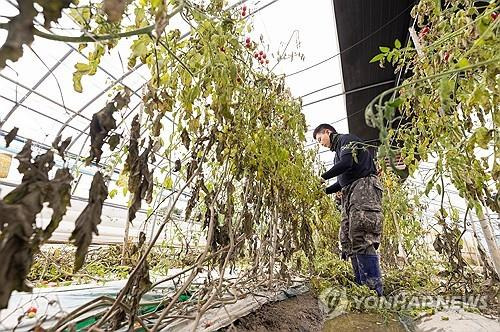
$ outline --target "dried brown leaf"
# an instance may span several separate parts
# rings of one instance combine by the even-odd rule
[[[198,161],[196,159],[192,159],[194,160],[191,160],[187,167],[187,178],[190,179],[193,175],[197,169],[198,167]]]
[[[140,301],[143,295],[151,289],[152,283],[150,279],[149,268],[149,263],[145,259],[138,271],[139,272],[134,275],[131,287],[130,297],[131,309],[132,313],[129,317],[129,329],[130,331],[134,330],[136,320],[135,318],[138,312]]]
[[[91,163],[94,159],[98,163],[103,153],[102,148],[104,141],[108,134],[110,130],[116,129],[116,122],[114,118],[113,119],[113,114],[116,110],[114,103],[110,102],[100,111],[94,114],[91,121],[90,127],[91,145],[90,156],[87,158],[86,163],[87,165]]]
[[[140,130],[140,126],[139,117],[140,116],[136,115],[133,120],[131,126],[130,140],[129,145],[127,158],[124,170],[130,173],[128,184],[128,187],[131,192],[135,192],[139,184],[139,180],[138,180],[137,176],[132,176],[133,170],[133,165],[135,165],[139,156],[139,148]]]
[[[89,194],[89,200],[87,205],[75,222],[75,227],[69,240],[74,240],[74,243],[77,247],[75,258],[74,272],[78,271],[83,265],[90,244],[91,244],[93,233],[98,234],[97,225],[101,223],[102,206],[108,194],[108,190],[101,173],[97,172],[93,178]]]
[[[156,14],[155,21],[155,28],[156,38],[160,38],[166,27],[169,23],[169,16],[167,13],[166,7],[159,10],[160,11]]]
[[[136,159],[134,164],[130,167],[129,184],[131,179],[132,181],[134,190],[129,186],[129,191],[133,194],[131,205],[129,209],[129,222],[131,222],[135,219],[137,211],[140,209],[142,200],[145,199],[147,203],[151,203],[152,200],[153,186],[154,185],[152,172],[148,169],[148,160],[152,147],[151,143],[148,148]]]
[[[115,150],[120,141],[120,134],[114,134],[108,139],[108,143],[110,147],[110,150],[113,151]]]
[[[163,114],[161,113],[159,113],[153,122],[151,132],[152,132],[152,136],[157,137],[160,135],[161,130],[163,126],[161,122],[162,117],[163,119]]]
[[[57,150],[62,159],[65,160],[65,152],[67,148],[71,142],[72,138],[70,137],[69,137],[61,143],[61,135],[59,135],[54,141],[52,144],[52,147]]]
[[[177,172],[181,170],[181,162],[178,158],[177,160],[175,160],[173,172]]]
[[[95,158],[95,162],[99,162],[103,152],[102,147],[106,138],[111,130],[116,129],[116,121],[113,117],[113,113],[127,105],[130,99],[130,90],[126,90],[117,94],[112,101],[107,104],[102,110],[93,115],[90,126],[91,146],[90,156],[86,160],[87,165],[91,163]]]
[[[32,159],[31,141],[28,141],[16,157],[19,161],[19,171],[23,174],[22,183],[5,196],[0,202],[0,214],[1,218],[0,229],[0,285],[0,308],[5,308],[13,290],[29,291],[30,287],[26,283],[26,277],[29,272],[34,254],[38,251],[40,246],[49,238],[62,219],[70,202],[71,183],[72,179],[68,169],[58,169],[54,178],[50,181],[49,174],[54,165],[53,152],[49,151]],[[48,202],[53,211],[52,217],[48,227],[44,230],[36,226],[36,215],[41,212],[44,202]]]
[[[150,290],[152,284],[150,280],[149,269],[149,264],[146,258],[137,268],[137,272],[133,275],[130,283],[128,283],[128,287],[124,287],[120,292],[119,297],[124,293],[122,302],[130,307],[130,311],[125,312],[123,309],[119,309],[117,314],[114,315],[111,324],[111,330],[117,330],[118,328],[126,318],[128,312],[129,330],[133,332],[136,321],[136,316],[139,311],[140,300],[145,293]],[[139,242],[136,248],[142,253],[144,252],[144,245],[146,238],[145,234],[142,231],[139,236]],[[142,255],[138,255],[139,258]]]
[[[121,302],[131,309],[124,310],[123,308],[119,308],[116,313],[112,317],[110,323],[107,327],[111,330],[118,330],[123,324],[128,317],[129,327],[128,331],[133,331],[136,321],[136,316],[139,311],[139,304],[142,297],[146,292],[150,290],[152,284],[150,280],[149,271],[149,266],[146,258],[137,268],[137,272],[132,275],[130,281],[119,293],[118,297],[122,298]],[[144,232],[140,232],[138,244],[134,246],[132,255],[139,259],[144,252],[144,246],[146,237]]]
[[[18,159],[19,163],[18,170],[20,173],[24,173],[30,168],[31,162],[32,152],[31,147],[32,141],[28,140],[20,152],[17,154],[15,158]]]
[[[148,161],[151,154],[153,141],[151,139],[148,148],[144,150],[140,156],[139,153],[139,146],[145,142],[143,141],[139,145],[140,133],[140,122],[137,114],[132,121],[131,132],[128,154],[124,170],[129,172],[128,187],[129,192],[132,194],[132,201],[129,210],[129,222],[132,222],[136,216],[136,212],[140,209],[142,200],[145,199],[149,204],[152,200],[153,184],[153,175],[148,166]]]
[[[0,309],[6,308],[11,294],[13,290],[24,291],[30,291],[31,289],[26,282],[26,277],[29,272],[32,261],[32,251],[29,245],[28,240],[33,233],[29,217],[25,213],[21,205],[10,206],[0,201],[0,212],[3,216],[8,214],[12,216],[17,216],[16,222],[10,223],[6,234],[2,234],[2,242],[0,245],[0,251],[2,254],[0,257],[0,279],[1,283],[0,290]]]
[[[5,136],[6,147],[9,147],[11,142],[14,140],[17,135],[18,131],[18,129],[19,128],[15,127]]]
[[[181,140],[184,146],[189,150],[190,142],[190,138],[188,133],[186,129],[184,128],[181,133]]]
[[[103,9],[107,16],[108,17],[108,21],[115,23],[120,21],[124,13],[127,4],[127,0],[104,0],[103,3]]]
[[[141,249],[144,244],[146,240],[146,236],[144,232],[140,232],[139,237],[138,243],[137,246],[139,250]]]
[[[48,240],[59,225],[60,222],[67,211],[67,207],[71,206],[70,202],[71,200],[71,183],[73,178],[68,168],[58,169],[53,179],[48,186],[47,195],[49,206],[53,212],[50,222],[44,230],[44,240]]]
[[[50,28],[50,22],[56,22],[62,15],[61,13],[64,8],[68,8],[73,2],[73,0],[36,0],[36,2],[41,5],[43,9],[44,23],[44,28]]]
[[[6,40],[0,49],[0,69],[5,68],[7,59],[16,62],[23,54],[23,45],[30,45],[34,39],[33,32],[34,26],[33,21],[37,13],[33,5],[33,1],[28,0],[19,1],[19,14],[11,19],[7,24],[7,28],[8,32]]]
[[[117,110],[121,110],[121,109],[129,104],[130,100],[130,96],[132,92],[129,88],[125,88],[125,90],[120,93],[116,94],[113,100],[116,104],[115,105]]]

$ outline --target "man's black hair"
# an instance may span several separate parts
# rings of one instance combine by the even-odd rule
[[[313,134],[313,139],[316,140],[316,135],[321,132],[322,132],[327,129],[333,132],[333,133],[337,133],[337,132],[334,128],[334,127],[329,124],[323,123],[325,124],[321,124],[314,129]]]

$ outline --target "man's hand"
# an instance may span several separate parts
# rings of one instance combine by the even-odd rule
[[[348,259],[348,255],[346,251],[342,250],[341,253],[341,259],[345,261],[349,260]]]
[[[341,205],[342,203],[342,192],[337,192],[335,195],[335,200],[338,205]]]

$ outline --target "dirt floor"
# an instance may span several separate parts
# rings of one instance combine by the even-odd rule
[[[479,332],[500,332],[500,320],[496,318],[489,318],[473,313],[467,312],[462,309],[458,310],[446,310],[416,321],[406,322],[406,328],[397,316],[390,318],[368,313],[353,313],[339,316],[334,319],[325,321],[325,313],[321,308],[316,297],[309,292],[286,300],[266,304],[256,311],[235,321],[232,325],[220,330],[224,332],[267,331],[272,332],[276,331],[283,332],[291,331],[304,332],[320,331],[325,332],[335,332],[339,331],[348,332],[358,331],[377,332],[404,332],[408,329],[423,332],[437,331],[456,332],[474,331]]]
[[[306,293],[283,301],[267,304],[257,311],[237,320],[231,326],[219,331],[232,332],[255,331],[297,331],[304,332],[321,331],[324,323],[324,314],[319,306],[317,298],[313,297],[310,293]]]

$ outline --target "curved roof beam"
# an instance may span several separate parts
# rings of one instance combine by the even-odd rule
[[[34,90],[38,88],[45,80],[48,76],[50,76],[57,67],[74,51],[70,50],[60,58],[43,76],[39,79],[35,85],[33,85],[32,90]],[[19,101],[19,102],[16,101],[14,106],[12,108],[7,114],[0,122],[0,130],[2,127],[9,118],[22,103],[31,95],[32,91],[28,91]]]
[[[31,93],[36,95],[60,107],[72,113],[76,114],[77,112],[65,106],[49,97],[48,97],[41,93],[17,81],[11,78],[6,76],[0,72],[0,77],[11,82],[12,83],[22,88],[31,92]],[[81,114],[77,115],[89,121],[91,121],[91,119]]]
[[[21,103],[21,101],[16,101],[8,97],[1,95],[0,94],[0,98],[2,98],[10,102],[15,104],[15,106],[19,107],[19,106],[24,108],[43,117],[44,117],[53,121],[60,124],[64,124],[64,122],[53,117],[36,110],[36,109],[30,107]],[[84,134],[87,134],[80,129],[70,125],[68,125],[68,127],[74,130]]]

